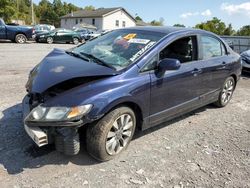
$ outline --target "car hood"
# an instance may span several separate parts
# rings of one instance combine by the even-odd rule
[[[59,49],[55,49],[45,57],[30,73],[28,81],[26,85],[27,91],[33,93],[42,93],[52,87],[63,82],[73,79],[78,78],[84,78],[97,77],[95,78],[106,76],[110,76],[117,75],[118,72],[110,68],[97,64],[93,62],[84,61],[83,59],[77,58],[67,54],[64,50]]]

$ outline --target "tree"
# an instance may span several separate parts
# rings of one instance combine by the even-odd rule
[[[155,20],[154,20],[149,23],[153,26],[163,26],[164,24],[164,18],[160,18],[159,21]]]
[[[215,33],[219,35],[223,35],[226,28],[226,26],[224,22],[223,22],[219,19],[215,17],[213,19],[206,22],[202,22],[202,23],[196,25],[195,28],[197,28],[209,31]]]
[[[250,25],[247,25],[242,27],[238,30],[237,35],[244,36],[250,36]]]
[[[91,5],[87,6],[86,7],[85,5],[84,10],[88,10],[91,11],[95,10],[95,7]]]
[[[11,20],[11,19],[15,13],[14,2],[9,0],[0,0],[0,17],[4,19],[6,23],[7,22],[10,22]]]
[[[231,22],[228,26],[228,28],[227,26],[225,30],[224,31],[224,35],[226,35],[230,36],[235,34],[235,32],[232,27],[232,26]]]
[[[172,26],[177,27],[185,27],[185,25],[181,24],[175,24]]]
[[[136,21],[143,21],[141,17],[137,15],[135,18]]]

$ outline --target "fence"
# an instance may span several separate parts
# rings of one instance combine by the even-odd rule
[[[242,52],[250,49],[250,37],[242,36],[221,36],[221,38],[222,38],[231,46],[234,51],[238,53],[242,53]]]

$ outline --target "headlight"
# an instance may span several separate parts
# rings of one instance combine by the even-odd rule
[[[79,119],[84,115],[88,113],[91,109],[93,105],[89,104],[87,105],[79,106],[70,108],[66,107],[44,107],[40,105],[33,109],[30,113],[27,118],[28,121],[64,121],[72,119]]]

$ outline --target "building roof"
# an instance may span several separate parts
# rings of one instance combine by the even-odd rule
[[[141,20],[136,20],[136,26],[148,26],[151,25]]]
[[[111,14],[120,10],[122,10],[130,17],[135,21],[135,18],[124,9],[125,8],[120,7],[116,7],[114,8],[99,8],[95,10],[81,10],[65,15],[61,17],[61,19],[64,18],[92,18],[103,17]]]

